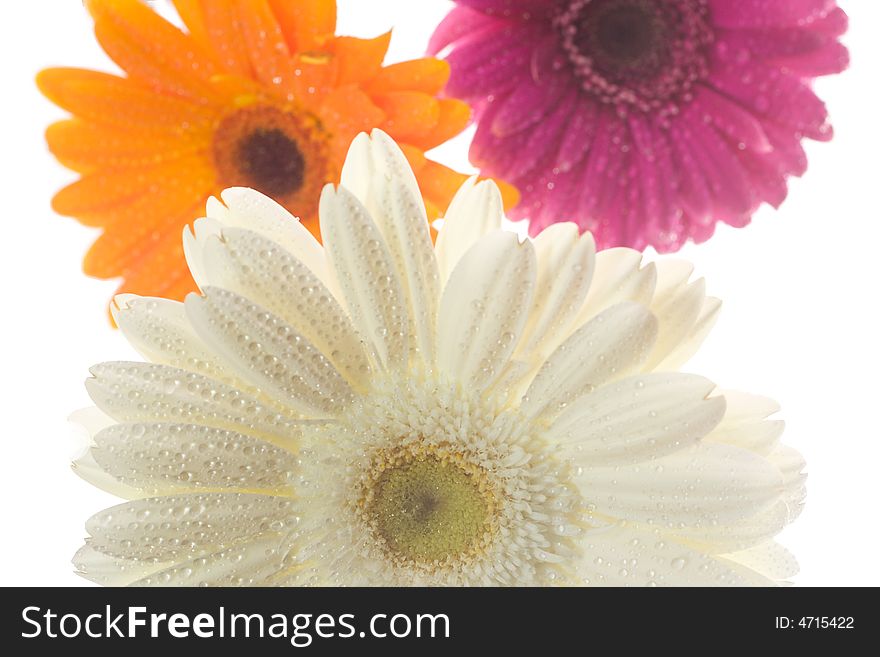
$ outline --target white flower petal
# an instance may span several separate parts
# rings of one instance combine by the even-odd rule
[[[167,423],[126,423],[111,426],[96,434],[91,454],[98,465],[125,485],[139,489],[151,495],[180,492],[231,490],[289,495],[296,462],[295,454],[259,439],[236,432],[195,425]]]
[[[792,577],[798,573],[799,567],[796,559],[787,549],[775,542],[768,542],[761,545],[745,550],[729,554],[724,556],[741,564],[773,580],[785,580]]]
[[[161,365],[141,363],[112,362],[100,364],[91,368],[92,378],[86,381],[87,392],[98,407],[118,422],[170,422],[198,424],[247,433],[281,446],[292,447],[301,433],[300,424],[305,421],[294,420],[241,391],[198,374]]]
[[[555,350],[540,369],[522,401],[521,412],[528,417],[537,417],[549,409],[550,414],[557,414],[561,406],[573,401],[584,393],[604,384],[609,380],[626,376],[638,366],[650,351],[657,334],[657,322],[649,310],[640,304],[625,302],[608,308],[575,332]]]
[[[414,340],[412,346],[420,351],[423,359],[430,363],[434,359],[436,315],[440,292],[438,266],[434,252],[424,203],[414,175],[402,151],[386,134],[379,130],[373,130],[372,139],[361,133],[353,142],[342,173],[341,184],[360,200],[378,226],[396,266],[397,273],[409,302],[409,314],[412,321],[411,329]]]
[[[161,563],[117,558],[101,553],[90,546],[86,545],[77,551],[72,560],[76,573],[86,579],[101,585],[114,587],[125,586],[134,581],[159,571],[166,566]]]
[[[200,288],[218,287],[247,298],[271,312],[293,327],[326,356],[349,382],[365,390],[369,385],[371,369],[362,339],[355,330],[350,320],[333,295],[316,275],[298,259],[277,244],[257,233],[239,228],[224,228],[221,235],[207,236],[199,245],[206,274]]]
[[[361,336],[372,342],[381,365],[390,369],[401,369],[408,361],[410,343],[409,328],[411,320],[407,311],[407,304],[394,260],[378,228],[358,199],[343,187],[334,190],[331,184],[323,189],[319,210],[322,235],[326,246],[331,269],[340,287],[348,311]]]
[[[353,400],[353,391],[325,356],[297,331],[282,320],[247,299],[228,291],[215,288],[207,288],[205,298],[190,294],[185,304],[190,321],[203,340],[208,344],[242,377],[251,381],[267,394],[294,411],[316,419],[333,417]]]
[[[115,506],[95,514],[85,524],[90,537],[87,542],[90,547],[104,554],[118,559],[153,560],[163,562],[181,562],[244,541],[249,541],[266,533],[277,534],[291,529],[296,521],[293,503],[289,498],[238,493],[194,493],[181,495],[147,498]]]
[[[653,352],[644,365],[646,371],[658,369],[665,359],[677,349],[689,334],[693,331],[706,299],[704,279],[700,279],[694,282],[677,287],[674,292],[657,295],[650,306],[660,322],[658,336]],[[659,269],[658,274],[664,270]]]
[[[738,521],[753,515],[778,502],[783,492],[783,480],[778,469],[765,459],[745,450],[719,444],[700,444],[648,462],[618,467],[587,467],[575,478],[580,489],[599,514],[666,528],[680,526],[700,526]]]
[[[579,466],[588,467],[603,464],[616,464],[625,467],[683,449],[699,440],[718,424],[724,413],[724,399],[719,397],[707,398],[715,385],[702,377],[677,373],[655,373],[625,379],[605,385],[571,403],[547,431],[547,440],[563,442],[565,451]],[[653,484],[654,476],[650,467],[645,467],[640,476],[629,483],[634,486],[642,479],[644,484]],[[616,488],[610,486],[605,489],[611,496]]]
[[[449,279],[441,301],[438,333],[440,370],[471,390],[480,390],[491,384],[502,372],[522,335],[532,301],[536,272],[535,254],[531,241],[520,243],[515,233],[496,231],[485,236],[462,257]]]
[[[771,399],[734,391],[716,391],[727,399],[727,410],[721,424],[706,437],[707,441],[732,445],[755,452],[762,455],[768,455],[778,442],[786,424],[781,420],[767,420],[766,418],[779,410],[778,404]]]
[[[657,273],[657,280],[654,291],[653,298],[655,303],[664,304],[679,293],[687,284],[694,271],[693,264],[688,261],[675,258],[663,258],[656,263]]]
[[[679,525],[668,530],[678,539],[700,548],[710,554],[718,554],[743,550],[770,540],[780,532],[792,519],[790,507],[785,501],[780,501],[750,516],[727,523],[701,523],[696,521],[686,526]]]
[[[110,310],[115,321],[129,343],[148,360],[197,373],[228,383],[240,384],[237,378],[233,377],[213,351],[206,346],[191,326],[182,303],[165,299],[141,297],[127,294],[116,296]]]
[[[218,218],[224,226],[241,228],[259,233],[279,245],[299,260],[319,278],[326,283],[330,280],[324,250],[317,240],[306,227],[283,207],[268,197],[250,188],[234,187],[222,191],[221,196],[229,211],[223,216]]]
[[[209,555],[197,557],[151,574],[131,583],[132,586],[268,586],[273,584],[275,578],[292,565],[287,552],[284,548],[285,539],[283,535],[267,534],[246,543],[225,548]]]
[[[783,498],[789,509],[789,522],[793,522],[800,514],[803,508],[806,495],[805,483],[808,476],[803,472],[806,466],[803,456],[795,450],[785,445],[777,445],[767,456],[768,460],[782,473],[784,489]]]
[[[500,191],[495,183],[490,180],[478,182],[475,176],[467,180],[452,199],[437,237],[435,249],[438,262],[441,285],[445,285],[455,267],[467,251],[487,234],[501,228],[503,216],[503,203]]]
[[[584,555],[576,571],[586,585],[598,586],[773,586],[773,581],[752,570],[727,560],[718,559],[671,540],[658,532],[638,531],[621,525],[587,532],[584,537]]]
[[[733,425],[744,423],[749,424],[765,419],[781,410],[778,402],[768,397],[733,390],[719,389],[717,394],[723,394],[727,400],[727,409],[724,422]]]
[[[83,455],[75,459],[71,465],[73,472],[82,479],[97,488],[115,496],[125,499],[137,499],[148,494],[132,486],[127,486],[105,471],[95,460],[90,449]]]
[[[516,358],[539,360],[545,358],[566,338],[570,323],[581,308],[589,288],[595,264],[595,243],[589,232],[580,237],[576,224],[565,223],[553,225],[542,231],[534,241],[538,267],[535,294],[535,301],[524,336],[516,351]]]
[[[681,338],[678,344],[657,365],[655,369],[666,371],[679,369],[683,365],[696,353],[716,323],[723,303],[719,299],[712,297],[705,297],[704,302],[695,323],[688,334]]]
[[[182,236],[184,252],[188,267],[193,278],[200,290],[211,283],[208,274],[204,261],[202,245],[212,236],[219,236],[222,229],[222,223],[216,219],[205,217],[196,220],[191,230],[189,225],[184,227]]]
[[[655,288],[657,272],[654,263],[642,267],[642,253],[626,248],[613,248],[596,253],[594,275],[582,309],[574,323],[575,326],[582,325],[608,307],[627,301],[649,305]]]

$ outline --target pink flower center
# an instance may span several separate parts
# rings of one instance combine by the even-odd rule
[[[708,75],[707,49],[715,37],[708,20],[707,0],[572,0],[554,20],[561,37],[562,45],[584,90],[604,103],[615,106],[621,115],[632,109],[664,115],[677,113],[681,105],[691,99],[693,85]]]

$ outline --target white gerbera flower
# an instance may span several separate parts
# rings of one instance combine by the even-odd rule
[[[204,296],[192,295],[184,303],[127,296],[118,297],[115,317],[123,333],[151,363],[109,363],[97,366],[86,386],[99,410],[91,412],[92,447],[75,467],[90,482],[131,500],[89,519],[87,543],[74,558],[79,573],[102,584],[315,585],[693,585],[770,584],[795,572],[794,560],[771,539],[798,514],[803,496],[802,459],[777,443],[783,423],[766,419],[778,409],[771,400],[717,390],[706,378],[673,372],[697,347],[715,318],[720,303],[705,296],[703,281],[689,282],[691,267],[678,261],[642,266],[640,253],[621,248],[595,254],[592,238],[565,224],[546,229],[533,243],[501,230],[502,202],[493,183],[470,181],[458,192],[434,247],[414,177],[397,145],[379,131],[355,139],[338,188],[326,187],[319,206],[324,248],[291,215],[267,198],[247,189],[228,189],[184,238],[188,262]]]

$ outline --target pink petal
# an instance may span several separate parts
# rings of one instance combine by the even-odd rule
[[[527,19],[535,16],[540,17],[548,12],[548,5],[556,4],[556,0],[455,0],[458,4],[467,6],[492,16],[498,16],[508,18]]]
[[[845,69],[849,63],[848,50],[835,39],[816,30],[785,28],[758,30],[733,30],[720,32],[716,41],[716,51],[727,51],[726,60],[735,62],[744,68],[753,60],[759,59],[778,67],[783,67],[801,76],[808,77],[837,73]]]
[[[523,178],[527,176],[546,159],[546,169],[552,170],[555,165],[555,155],[566,128],[566,124],[575,101],[575,95],[566,95],[564,102],[558,103],[553,112],[531,130],[525,131],[527,140],[512,167],[507,168],[508,175],[515,184],[520,184]]]
[[[820,19],[835,7],[835,0],[709,0],[712,22],[723,27],[744,28],[754,28],[803,25],[810,21]]]
[[[570,118],[567,129],[560,146],[557,158],[558,166],[562,171],[568,171],[580,162],[590,148],[593,138],[599,128],[599,106],[594,100],[587,98],[579,100]]]
[[[455,7],[443,19],[430,38],[426,54],[433,56],[460,39],[465,37],[497,26],[497,21],[481,13],[465,7]]]
[[[495,116],[492,123],[492,129],[495,134],[502,136],[524,129],[541,120],[556,107],[560,98],[568,88],[570,81],[568,76],[552,70],[536,71],[533,64],[531,76],[521,76],[520,82],[510,95],[505,99],[501,108]],[[538,49],[545,48],[556,50],[556,38],[547,39]]]
[[[764,153],[770,149],[770,145],[759,119],[738,104],[708,87],[701,85],[696,90],[692,104],[692,111],[697,115],[702,114],[703,122],[713,124],[718,130],[744,149],[748,149]]]
[[[808,86],[795,77],[756,62],[744,72],[742,68],[718,64],[707,84],[733,98],[759,116],[771,118],[789,125],[795,130],[811,138],[824,141],[830,138],[825,105]]]

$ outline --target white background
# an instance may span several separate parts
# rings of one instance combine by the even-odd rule
[[[746,230],[720,228],[713,241],[681,251],[707,279],[709,293],[726,301],[721,321],[688,369],[708,376],[723,386],[765,394],[780,400],[787,425],[785,440],[806,454],[810,476],[807,506],[800,520],[780,537],[801,561],[800,585],[880,585],[880,570],[876,566],[880,521],[880,427],[877,246],[880,235],[878,200],[878,84],[880,3],[870,0],[840,0],[852,19],[847,41],[854,63],[845,75],[820,81],[817,89],[830,108],[837,135],[831,144],[808,144],[812,164],[804,179],[792,181],[790,197],[779,212],[763,208]],[[68,468],[81,440],[66,418],[71,411],[90,404],[82,384],[91,363],[136,357],[117,332],[110,328],[104,310],[116,283],[89,279],[80,273],[81,257],[96,235],[69,218],[54,216],[48,204],[52,193],[74,177],[50,158],[41,135],[46,125],[64,114],[36,93],[32,76],[45,65],[68,65],[114,70],[91,36],[91,21],[78,0],[10,3],[0,24],[0,96],[2,100],[0,151],[2,305],[0,379],[2,406],[0,585],[79,585],[68,560],[81,543],[86,516],[116,501],[79,480]],[[420,56],[430,33],[452,3],[441,0],[339,0],[341,32],[371,37],[395,26],[389,62]],[[435,153],[447,164],[466,168],[467,135]]]

